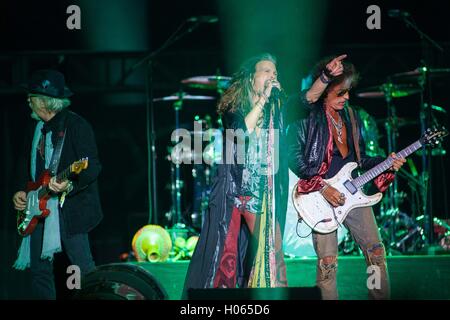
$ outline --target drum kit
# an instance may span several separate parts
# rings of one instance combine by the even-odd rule
[[[386,83],[359,90],[355,96],[364,99],[383,99],[387,111],[386,118],[375,120],[364,108],[354,107],[363,122],[362,133],[366,146],[366,155],[386,157],[389,152],[396,151],[399,132],[398,128],[422,124],[430,116],[433,123],[438,123],[435,113],[446,114],[446,109],[432,104],[430,108],[422,101],[420,120],[398,117],[395,101],[404,97],[424,95],[426,79],[450,75],[450,69],[435,69],[425,70],[419,68],[409,72],[399,73],[387,77]],[[165,216],[172,225],[171,230],[187,237],[187,233],[198,233],[201,228],[208,205],[212,179],[221,156],[221,151],[208,145],[199,152],[193,151],[183,154],[182,161],[175,161],[172,147],[168,148],[168,155],[166,159],[170,161],[171,178],[170,186],[172,206]],[[416,185],[412,190],[419,194],[412,196],[420,199],[421,203],[411,216],[399,210],[401,204],[407,196],[405,192],[399,192],[397,181],[387,191],[380,207],[379,224],[380,233],[388,251],[404,253],[415,252],[423,248],[427,243],[425,202],[428,196],[422,193],[428,191],[421,186],[429,182],[424,180],[429,176],[425,166],[421,175],[416,172],[409,173],[403,168],[398,175],[408,180],[408,185]],[[187,104],[216,101],[229,86],[231,82],[230,77],[212,75],[191,77],[180,81],[184,88],[204,90],[214,94],[210,95],[192,95],[183,91],[168,96],[152,99],[157,103],[170,102],[175,112],[175,129],[180,129],[180,110]],[[183,209],[182,195],[185,185],[181,172],[182,163],[191,163],[192,203]],[[196,116],[194,121],[199,124],[201,129],[188,130],[192,138],[199,136],[202,141],[211,141],[205,135],[208,129],[213,128],[213,119],[207,114],[202,117]],[[359,254],[358,249],[346,229],[339,234],[339,247],[342,254]],[[450,227],[444,222],[434,217],[434,226],[438,225],[443,231],[436,236],[448,249],[450,240]],[[306,245],[294,244],[294,237],[285,234],[286,239],[290,239],[287,248],[292,248],[291,254],[313,252],[304,249]],[[380,145],[379,123],[385,126],[387,140],[387,153]],[[433,156],[446,154],[441,145],[437,153],[433,152]],[[309,249],[313,248],[309,240],[305,240]],[[417,170],[410,159],[410,168]],[[210,161],[199,161],[208,157]],[[428,152],[423,150],[423,157]],[[217,126],[221,128],[220,119]],[[290,230],[288,225],[285,230]]]
[[[396,151],[398,147],[399,128],[405,126],[420,125],[420,132],[424,131],[426,127],[439,124],[438,118],[442,118],[447,112],[444,108],[425,102],[430,80],[450,76],[450,69],[428,69],[424,66],[408,72],[398,73],[388,76],[383,84],[362,89],[357,92],[356,96],[363,99],[383,99],[387,113],[386,118],[376,121],[362,109],[357,109],[363,123],[362,134],[367,146],[367,155],[372,156],[385,156],[389,153]],[[399,172],[399,177],[404,178],[411,189],[411,198],[416,199],[417,207],[414,206],[412,215],[401,212],[399,208],[403,201],[407,198],[407,193],[398,191],[398,178],[394,181],[393,185],[388,189],[380,206],[379,225],[380,233],[386,245],[387,251],[392,254],[397,252],[402,253],[415,252],[439,242],[447,243],[450,233],[450,229],[446,223],[435,217],[433,218],[427,203],[430,196],[430,188],[426,187],[431,183],[430,179],[429,164],[432,160],[431,156],[445,155],[446,151],[441,144],[436,150],[430,151],[424,148],[417,153],[422,159],[422,174],[418,173],[412,159],[407,160],[412,173],[402,168]],[[419,120],[398,117],[396,105],[398,100],[404,97],[415,97],[420,96],[420,109]],[[388,151],[386,154],[378,145],[379,134],[376,128],[376,122],[385,125]],[[445,232],[436,233],[436,225],[440,225]]]
[[[171,195],[171,206],[165,217],[171,225],[170,231],[178,236],[187,237],[188,233],[197,233],[201,228],[208,205],[212,179],[216,172],[216,165],[221,159],[221,148],[216,148],[216,144],[210,142],[218,142],[221,137],[220,130],[213,128],[213,119],[208,112],[215,108],[211,106],[211,102],[216,102],[217,96],[221,95],[228,87],[231,81],[230,77],[215,75],[209,76],[197,76],[181,80],[183,91],[167,96],[153,99],[154,102],[171,102],[175,117],[175,130],[180,129],[188,133],[192,142],[201,141],[202,148],[191,148],[176,153],[176,147],[171,146],[167,147],[168,154],[165,158],[170,161],[171,178],[169,187]],[[194,127],[180,128],[180,113],[185,105],[190,106],[202,104],[206,106],[203,116],[195,115],[193,121]],[[188,89],[197,89],[209,91],[215,95],[194,95],[184,92]],[[192,192],[192,202],[184,207],[182,196],[187,189]],[[183,165],[190,168],[190,178],[182,175],[186,171],[181,169]],[[180,138],[175,132],[175,141]],[[220,129],[220,119],[217,123]],[[184,183],[187,179],[190,183]]]

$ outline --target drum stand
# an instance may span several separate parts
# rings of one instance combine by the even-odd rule
[[[186,225],[183,220],[182,214],[181,201],[181,196],[184,183],[181,179],[181,172],[180,168],[181,162],[184,158],[184,148],[179,155],[179,159],[175,159],[171,158],[171,191],[172,205],[170,211],[165,215],[172,223],[171,230],[182,230],[186,229]],[[180,125],[179,118],[179,113],[182,108],[183,104],[183,94],[181,91],[179,100],[178,100],[173,103],[173,107],[175,112],[175,132],[179,129]]]
[[[392,101],[392,83],[389,78],[387,83],[383,85],[383,89],[387,107],[387,114],[386,129],[387,133],[388,155],[389,157],[391,152],[397,151],[397,147],[398,129],[397,125],[398,121],[396,113],[396,108]],[[387,195],[388,199],[387,203],[388,209],[383,213],[389,216],[390,224],[390,236],[389,240],[388,253],[392,254],[391,250],[396,241],[395,236],[395,224],[399,213],[398,188],[397,179],[395,179],[391,187],[389,187]]]
[[[430,72],[432,49],[442,54],[444,50],[440,45],[421,30],[412,18],[408,15],[404,15],[400,18],[406,26],[414,30],[421,40],[422,54],[422,67],[418,69],[420,70],[419,84],[422,88],[421,95],[421,109],[420,113],[421,133],[422,133],[431,125],[432,113],[431,115],[432,107]],[[432,202],[432,184],[430,180],[431,168],[431,152],[423,147],[422,154],[422,174],[421,181],[422,185],[423,217],[424,215],[425,243],[427,247],[432,247],[435,241],[434,236],[434,224]]]
[[[156,173],[156,159],[157,155],[156,148],[156,136],[154,119],[153,92],[153,62],[159,54],[178,41],[198,28],[203,23],[199,19],[192,21],[186,18],[160,47],[152,52],[151,52],[135,63],[132,67],[125,71],[122,77],[117,81],[116,85],[123,85],[127,78],[142,66],[146,66],[146,127],[147,145],[148,167],[148,191],[149,211],[148,224],[159,224],[158,213]]]
[[[430,179],[431,167],[431,151],[425,148],[425,145],[422,149],[422,173],[421,177],[422,191],[422,211],[424,216],[425,240],[426,245],[429,246],[434,243],[433,225],[431,183]],[[427,71],[427,67],[424,66],[420,68],[421,74],[419,78],[419,85],[422,87],[421,98],[420,119],[421,133],[425,133],[426,128],[430,128],[432,115],[431,114],[431,104],[427,103],[426,100],[431,101],[430,83],[429,74]]]

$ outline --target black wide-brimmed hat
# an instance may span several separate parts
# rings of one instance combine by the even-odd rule
[[[66,87],[64,75],[60,72],[56,70],[47,69],[45,70],[40,70],[36,71],[32,74],[30,79],[27,84],[22,86],[27,89],[29,93],[34,94],[38,94],[52,97],[57,98],[67,98],[73,95],[69,88]]]

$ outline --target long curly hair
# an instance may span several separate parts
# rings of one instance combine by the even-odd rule
[[[268,53],[264,53],[253,57],[244,62],[239,69],[233,76],[230,87],[225,92],[218,103],[217,111],[220,115],[226,112],[236,112],[238,109],[246,114],[252,110],[252,98],[255,93],[252,84],[253,76],[256,70],[256,65],[261,61],[270,61],[276,65],[276,58],[272,55]]]

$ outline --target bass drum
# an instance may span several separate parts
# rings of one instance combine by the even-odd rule
[[[305,222],[298,223],[298,215],[293,205],[292,199],[289,197],[287,209],[285,229],[283,241],[283,248],[285,254],[291,257],[315,257],[316,255],[313,245],[311,232],[311,228],[307,226]],[[339,248],[343,245],[346,238],[349,238],[348,231],[343,225],[342,227],[337,229],[337,233]],[[290,169],[289,171],[289,191],[291,192],[297,183],[299,179]]]

